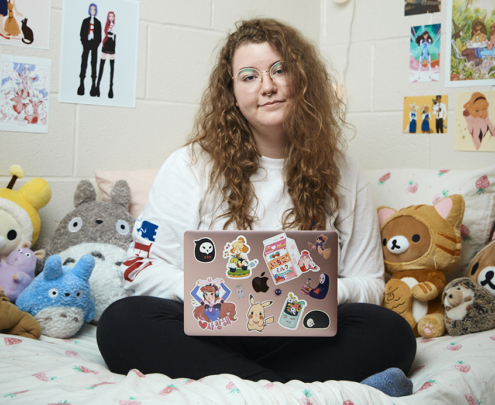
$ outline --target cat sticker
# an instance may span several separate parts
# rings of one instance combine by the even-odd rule
[[[206,237],[201,239],[194,241],[195,245],[195,257],[198,262],[207,263],[214,261],[216,252],[216,248],[212,239]]]

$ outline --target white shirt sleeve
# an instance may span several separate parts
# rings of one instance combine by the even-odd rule
[[[183,237],[186,230],[197,229],[200,219],[199,209],[201,202],[201,192],[198,179],[188,163],[187,152],[185,148],[171,154],[160,170],[152,185],[148,201],[141,215],[136,221],[133,231],[133,243],[128,251],[127,259],[120,268],[124,281],[124,288],[133,291],[135,295],[146,295],[183,301],[184,274],[183,269]]]
[[[336,226],[339,231],[339,240],[341,248],[339,262],[338,299],[339,305],[351,302],[366,302],[381,305],[384,295],[384,265],[380,233],[377,214],[368,180],[360,167],[355,163],[348,178],[354,177],[358,180],[348,180],[346,189],[340,202],[339,215],[336,222]]]

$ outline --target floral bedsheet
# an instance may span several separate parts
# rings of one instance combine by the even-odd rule
[[[42,336],[39,341],[0,333],[0,404],[41,404],[45,405],[64,404],[118,404],[122,405],[167,404],[306,404],[329,404],[350,405],[367,404],[424,405],[445,404],[458,405],[495,404],[495,330],[453,338],[449,336],[433,339],[418,339],[418,352],[409,376],[414,381],[414,394],[408,397],[391,398],[372,388],[350,381],[334,381],[307,383],[292,381],[286,384],[264,381],[250,382],[228,374],[209,376],[197,381],[184,378],[172,379],[160,374],[143,375],[139,370],[133,370],[126,375],[114,374],[107,369],[99,353],[95,339],[96,327],[86,324],[75,337],[68,339],[58,339]]]

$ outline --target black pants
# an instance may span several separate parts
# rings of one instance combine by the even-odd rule
[[[97,55],[98,45],[96,45],[94,40],[90,40],[87,44],[83,45],[83,52],[81,58],[81,64],[80,79],[84,79],[86,75],[87,65],[89,55],[91,52],[91,76],[94,81],[97,77],[97,63],[98,59]]]
[[[369,376],[391,367],[397,367],[408,373],[416,354],[416,339],[408,323],[400,316],[385,308],[370,304],[347,304],[339,306],[337,333],[335,337],[204,337],[193,337],[185,335],[183,329],[183,304],[155,297],[135,296],[122,299],[110,305],[100,318],[97,329],[97,340],[100,351],[111,372],[126,374],[134,367],[144,373],[161,373],[173,378],[190,378],[197,379],[210,375],[225,373],[233,374],[245,379],[256,381],[262,379],[284,382],[295,379],[307,382],[333,380],[343,380],[360,381]]]
[[[439,118],[441,119],[436,119],[436,132],[439,133],[443,133],[443,118]]]

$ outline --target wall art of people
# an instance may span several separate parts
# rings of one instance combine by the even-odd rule
[[[410,45],[410,56],[409,60],[410,72],[410,82],[418,82],[439,81],[440,77],[440,50],[441,28],[440,24],[434,24],[430,25],[416,26],[411,28]]]
[[[47,59],[43,59],[3,54],[1,55],[0,84],[0,130],[20,132],[48,133],[48,127],[51,61]]]
[[[75,103],[130,107],[135,107],[137,60],[139,9],[139,2],[131,0],[102,0],[80,1],[76,2],[65,0],[64,5],[62,50],[59,101]]]

